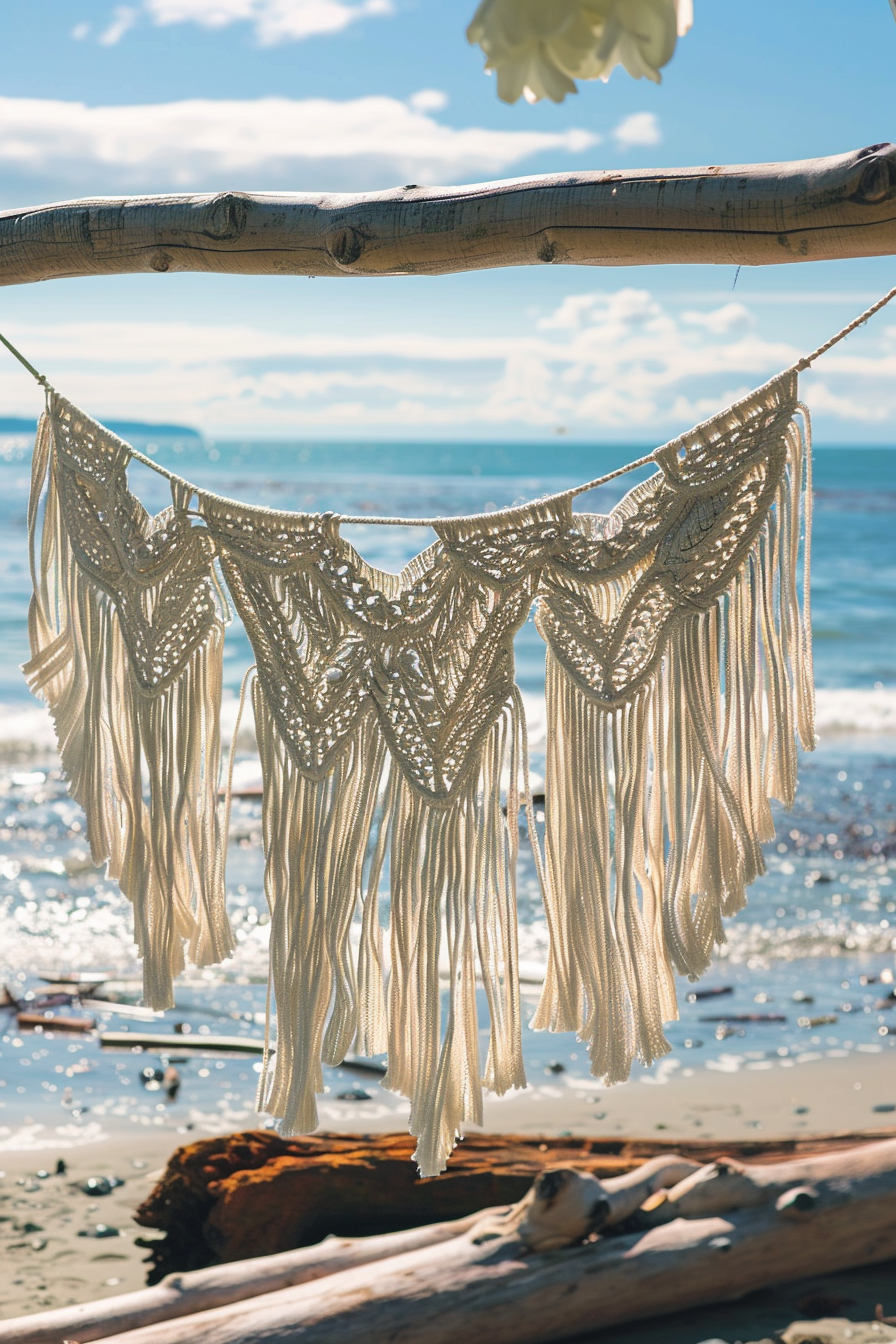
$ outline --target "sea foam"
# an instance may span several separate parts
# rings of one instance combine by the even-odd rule
[[[821,688],[816,693],[818,735],[822,744],[833,738],[857,735],[871,735],[896,738],[896,688],[877,686],[873,688]],[[20,761],[45,756],[56,748],[53,730],[48,711],[37,701],[0,704],[0,762]],[[523,692],[530,751],[537,757],[545,752],[547,727],[544,696]],[[254,732],[251,702],[248,698],[243,708],[237,748],[240,753],[251,752],[254,746]],[[222,738],[229,745],[236,720],[238,701],[234,695],[225,693],[221,716]]]

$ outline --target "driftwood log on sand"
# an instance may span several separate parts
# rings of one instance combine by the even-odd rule
[[[223,1262],[272,1255],[321,1242],[327,1236],[359,1238],[457,1220],[483,1209],[521,1201],[540,1172],[549,1167],[570,1166],[603,1179],[622,1175],[657,1155],[681,1154],[702,1166],[726,1155],[763,1163],[794,1159],[896,1135],[896,1128],[862,1134],[727,1144],[714,1140],[685,1140],[680,1143],[636,1139],[468,1134],[454,1153],[446,1173],[437,1180],[419,1180],[411,1158],[416,1140],[406,1133],[371,1136],[320,1133],[286,1139],[270,1130],[236,1132],[195,1141],[174,1151],[157,1185],[135,1214],[139,1225],[167,1235],[150,1243],[153,1266],[148,1282]]]
[[[584,1173],[570,1172],[564,1184],[565,1199],[548,1201],[534,1197],[538,1183],[518,1205],[480,1211],[461,1219],[384,1235],[360,1238],[328,1238],[319,1245],[166,1277],[159,1285],[140,1291],[0,1323],[0,1344],[57,1344],[62,1339],[78,1340],[78,1344],[260,1296],[421,1249],[437,1246],[475,1228],[480,1238],[494,1228],[505,1236],[513,1223],[527,1242],[537,1242],[541,1250],[583,1239],[598,1225],[613,1225],[631,1216],[649,1196],[701,1170],[699,1163],[673,1155],[652,1158],[635,1170],[602,1183]]]
[[[696,1171],[693,1162],[662,1157],[625,1176],[604,1182],[569,1167],[543,1172],[523,1200],[505,1210],[490,1210],[452,1235],[433,1231],[433,1240],[378,1261],[329,1272],[322,1278],[199,1312],[97,1337],[95,1327],[61,1331],[55,1340],[102,1340],[104,1344],[367,1344],[453,1344],[458,1337],[487,1338],[491,1344],[539,1344],[707,1302],[735,1299],[764,1285],[896,1257],[896,1139],[823,1156],[764,1166],[717,1162]],[[19,1344],[51,1344],[53,1336],[24,1333],[42,1324],[39,1316],[17,1322]],[[612,1227],[635,1217],[636,1223],[672,1217],[662,1225],[612,1233]],[[217,1272],[244,1274],[246,1266],[230,1264]]]

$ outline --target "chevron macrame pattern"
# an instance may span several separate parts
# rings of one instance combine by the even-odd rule
[[[524,1087],[515,910],[519,807],[525,802],[550,930],[549,964],[535,1026],[576,1031],[591,1044],[593,1072],[613,1082],[626,1077],[634,1056],[649,1062],[667,1050],[662,1023],[676,1015],[672,968],[699,975],[763,863],[759,843],[772,834],[769,798],[793,799],[796,739],[813,746],[810,644],[800,557],[808,554],[808,425],[792,370],[653,455],[659,469],[605,517],[573,512],[574,491],[486,516],[437,522],[437,540],[397,576],[373,569],[345,542],[334,515],[279,513],[227,501],[172,478],[172,507],[152,520],[129,491],[125,471],[134,451],[53,392],[38,435],[30,518],[34,571],[29,684],[50,703],[72,792],[87,811],[92,849],[133,899],[150,1003],[167,1006],[185,940],[203,962],[229,954],[217,796],[224,586],[248,631],[257,663],[253,697],[264,784],[265,889],[271,908],[271,983],[277,1011],[277,1052],[263,1074],[260,1101],[290,1129],[314,1128],[322,1063],[338,1064],[349,1050],[389,1053],[385,1085],[408,1096],[422,1173],[442,1171],[465,1121],[481,1122],[482,1088]],[[548,762],[544,861],[532,815],[522,701],[514,679],[513,638],[534,604],[547,649]],[[490,1049],[480,1064],[476,980],[488,997]],[[380,930],[380,886],[391,896],[388,937]]]

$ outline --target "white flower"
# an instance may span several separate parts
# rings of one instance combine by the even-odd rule
[[[559,103],[569,93],[577,92],[575,79],[608,79],[613,69],[621,64],[633,78],[645,77],[660,83],[659,71],[673,55],[678,37],[688,31],[693,21],[692,0],[482,0],[467,31],[468,40],[481,46],[486,55],[486,69],[497,73],[499,98],[512,104],[523,94],[531,103],[545,97]]]

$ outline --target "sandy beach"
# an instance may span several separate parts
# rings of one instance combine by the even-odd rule
[[[159,1127],[121,1121],[34,1125],[5,1134],[0,1143],[0,1252],[8,1269],[0,1291],[0,1315],[6,1317],[129,1291],[144,1284],[146,1250],[136,1243],[145,1233],[131,1220],[134,1209],[146,1197],[174,1147],[211,1132],[209,1123],[189,1130],[173,1112]],[[495,1132],[675,1137],[776,1138],[846,1131],[893,1130],[896,1125],[896,1070],[889,1050],[837,1058],[807,1058],[760,1069],[676,1068],[610,1090],[564,1072],[505,1099],[487,1099],[484,1129]],[[364,1084],[370,1101],[346,1102],[322,1100],[321,1128],[336,1131],[386,1132],[404,1129],[404,1105],[374,1084]],[[849,1294],[882,1292],[881,1270],[854,1272]],[[106,1176],[123,1182],[102,1195],[85,1188],[88,1181]],[[704,1338],[684,1322],[679,1338],[692,1344]],[[643,1327],[640,1334],[626,1334],[626,1341],[659,1339]],[[55,1174],[58,1161],[65,1162],[65,1173]]]

